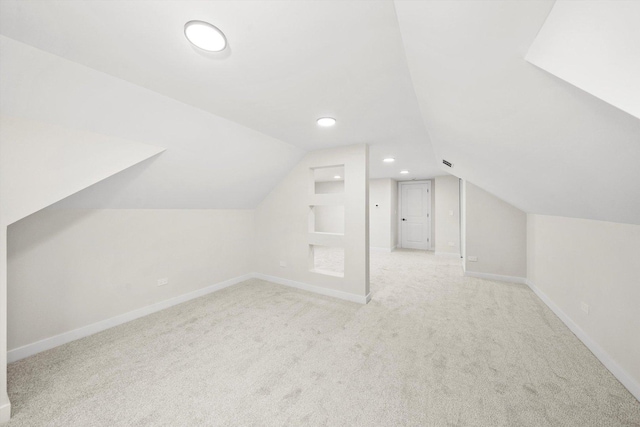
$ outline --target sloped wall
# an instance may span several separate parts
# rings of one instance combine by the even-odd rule
[[[471,183],[467,182],[465,190],[466,201],[465,208],[466,221],[465,236],[466,247],[465,268],[467,274],[479,273],[487,275],[500,276],[507,279],[524,281],[527,273],[526,242],[526,225],[527,217],[525,213]],[[470,257],[477,257],[477,261],[470,261]]]

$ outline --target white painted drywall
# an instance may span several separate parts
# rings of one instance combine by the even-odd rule
[[[525,212],[640,224],[640,197],[630,197],[640,193],[640,120],[525,61],[526,52],[538,33],[554,4],[553,0],[527,1],[409,1],[395,0],[395,4],[407,60],[420,106],[436,155],[453,163],[453,168],[441,168],[477,185]],[[590,1],[574,1],[573,8],[589,7]],[[616,50],[620,45],[607,45],[605,50]],[[634,45],[633,57],[638,58],[640,50]],[[629,90],[628,96],[640,93]],[[610,87],[608,79],[601,84]]]
[[[640,119],[640,3],[636,0],[627,1],[593,0],[585,2],[558,0],[554,5],[528,51],[525,59],[535,65]]]
[[[75,196],[66,199],[59,207],[90,209],[102,208],[205,209],[254,208],[296,163],[303,156],[303,150],[231,121],[119,79],[0,35],[0,112],[5,115],[54,124],[62,128],[167,148],[166,152],[133,174],[118,175]]]
[[[45,209],[10,226],[8,241],[8,346],[10,350],[209,286],[253,272],[254,258],[253,210],[61,210]],[[169,278],[169,285],[157,287],[157,279]]]
[[[460,255],[460,205],[459,180],[456,176],[447,175],[445,176],[439,176],[434,179],[437,190],[434,195],[435,199],[435,207],[434,211],[435,223],[435,248],[436,254]]]
[[[406,63],[393,2],[215,1],[43,1],[1,0],[0,32],[11,38],[173,98],[197,108],[221,116],[302,148],[306,151],[365,142],[384,146],[373,153],[372,177],[400,177],[399,170],[410,169],[414,177],[432,177],[438,169],[420,113]],[[227,35],[230,48],[220,54],[208,55],[192,47],[183,34],[184,23],[192,19],[204,19],[216,23]],[[323,115],[336,115],[339,124],[329,131],[316,127],[315,119]],[[396,167],[391,171],[379,156],[397,156]]]
[[[527,261],[528,279],[531,285],[541,292],[594,343],[602,349],[609,359],[619,366],[626,374],[619,371],[603,360],[609,369],[639,398],[640,392],[640,274],[638,263],[640,259],[640,226],[591,220],[529,214],[527,228]],[[580,309],[582,301],[590,306],[588,315]]]
[[[467,181],[465,190],[466,204],[465,268],[467,273],[480,273],[507,277],[525,278],[527,271],[526,245],[527,217],[525,213]],[[478,262],[472,262],[468,260],[473,256],[478,257]]]
[[[398,245],[398,212],[399,208],[398,203],[398,182],[392,179],[391,182],[390,205],[391,219],[391,241],[390,246],[393,251]]]
[[[257,272],[264,275],[346,294],[356,299],[365,298],[369,294],[368,181],[367,145],[345,147],[309,152],[274,189],[256,209]],[[323,242],[330,246],[344,247],[345,257],[344,277],[331,276],[310,271],[309,247],[311,240]],[[345,205],[345,219],[344,236],[318,236],[310,233],[311,205]],[[341,194],[315,194],[312,168],[333,166],[344,165],[345,191]]]
[[[393,232],[397,227],[397,215],[395,221],[393,212],[397,211],[397,202],[393,200],[393,188],[397,187],[396,181],[390,179],[375,179],[369,181],[369,199],[370,203],[369,210],[370,246],[377,249],[392,250],[395,246],[394,242],[395,236]]]
[[[461,243],[461,255],[463,259],[466,259],[466,180],[460,180],[460,215],[461,219],[460,223]],[[467,272],[466,271],[466,262],[463,262],[463,271]]]
[[[9,421],[11,413],[11,404],[8,397],[7,388],[7,294],[7,237],[6,233],[7,229],[3,223],[0,223],[0,424]],[[2,207],[0,204],[0,219]]]
[[[147,145],[89,132],[76,131],[47,123],[0,115],[0,189],[2,208],[2,220],[4,224],[9,224],[138,163],[164,151],[163,148]]]

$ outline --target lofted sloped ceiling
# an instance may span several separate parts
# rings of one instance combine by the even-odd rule
[[[166,152],[69,200],[69,207],[239,208],[255,206],[308,150],[360,143],[371,143],[371,177],[420,178],[450,173],[468,180],[527,212],[640,224],[640,120],[527,62],[524,58],[554,5],[552,1],[125,1],[2,0],[0,6],[2,113],[168,148]],[[202,54],[189,44],[183,34],[183,23],[195,19],[210,21],[226,32],[230,49],[219,55]],[[339,121],[333,129],[317,128],[316,117],[333,115]],[[396,157],[394,164],[382,164],[383,157]],[[441,165],[443,158],[453,163],[452,170]],[[398,175],[401,168],[411,170],[410,176]]]
[[[560,0],[555,2],[554,6],[527,53],[525,59],[535,65],[640,119],[640,27],[640,2],[635,0],[622,1],[594,0],[587,2]]]
[[[640,224],[640,120],[525,61],[525,56],[553,5],[553,1],[396,1],[395,5],[408,63],[419,104],[437,156],[454,163],[450,172],[483,188],[526,212]],[[640,61],[640,49],[635,49],[636,61]]]
[[[405,58],[393,1],[76,1],[48,0],[39,1],[4,0],[0,4],[0,32],[7,37],[153,91],[215,115],[235,122],[304,151],[361,143],[371,144],[371,177],[407,178],[399,170],[409,169],[411,178],[431,177],[439,172],[419,110]],[[206,54],[191,46],[182,33],[184,24],[193,19],[208,21],[219,27],[227,36],[230,48],[221,54]],[[337,125],[330,129],[317,128],[315,120],[323,116],[336,117]],[[382,163],[382,157],[396,157],[396,163],[391,166]]]

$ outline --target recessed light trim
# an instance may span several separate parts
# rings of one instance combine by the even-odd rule
[[[387,163],[391,163],[395,161],[395,158],[388,157],[390,158],[385,158],[384,157],[383,162]]]
[[[400,174],[407,174],[410,172],[407,170],[404,170],[400,171]]]
[[[322,127],[330,127],[335,125],[336,123],[336,119],[331,117],[322,117],[318,119],[317,120],[317,124]]]
[[[184,27],[184,32],[185,36],[189,42],[198,48],[210,52],[219,52],[225,49],[227,45],[227,41],[223,32],[212,24],[203,21],[193,20],[186,23]]]

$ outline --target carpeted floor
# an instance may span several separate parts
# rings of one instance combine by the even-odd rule
[[[459,260],[437,258],[422,251],[397,251],[390,254],[372,253],[372,302],[365,306],[312,294],[258,280],[252,280],[9,365],[9,390],[14,416],[9,426],[195,426],[200,425],[305,426],[640,426],[640,404],[526,286],[462,277]]]

